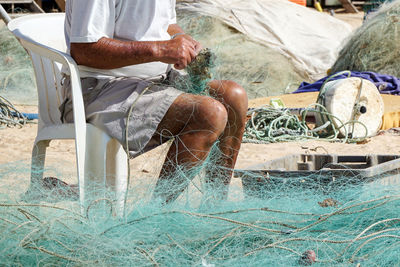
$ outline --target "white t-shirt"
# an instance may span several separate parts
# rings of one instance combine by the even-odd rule
[[[170,24],[176,24],[175,0],[67,0],[66,7],[65,33],[68,50],[69,52],[70,43],[91,43],[96,42],[103,37],[111,38],[120,40],[139,41],[153,41],[170,40],[170,36],[167,31]],[[169,65],[161,62],[150,62],[152,63],[139,64],[116,69],[105,70],[79,66],[81,77],[95,77],[99,78],[114,77],[133,77],[146,78],[155,77],[166,73]]]

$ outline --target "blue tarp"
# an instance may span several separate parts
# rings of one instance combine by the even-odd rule
[[[361,72],[351,71],[351,77],[359,77],[370,81],[374,83],[382,94],[400,95],[400,79],[396,77],[388,75],[380,74],[372,72]],[[311,84],[309,83],[303,82],[299,87],[294,93],[313,92],[320,91],[321,87],[325,80],[331,76],[327,76]],[[332,78],[331,80],[343,79],[349,76],[345,73]]]

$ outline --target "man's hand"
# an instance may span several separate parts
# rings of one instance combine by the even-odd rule
[[[199,53],[202,49],[202,48],[201,44],[191,37],[190,35],[186,34],[181,34],[183,35],[179,35],[174,38],[174,39],[181,38],[185,38],[190,41],[194,43],[196,48],[197,53]]]
[[[185,34],[186,35],[180,35],[173,39],[169,41],[162,42],[159,47],[159,53],[160,61],[169,64],[174,64],[175,69],[183,69],[194,60],[201,49],[200,43],[196,41],[190,36]]]

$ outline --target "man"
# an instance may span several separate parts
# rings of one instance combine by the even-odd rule
[[[209,85],[209,96],[190,94],[171,86],[177,74],[171,67],[181,70],[194,60],[201,49],[201,45],[182,30],[176,23],[175,0],[67,0],[65,30],[67,43],[70,53],[80,67],[87,120],[94,125],[102,129],[125,145],[125,139],[128,138],[130,155],[136,156],[174,137],[174,140],[163,166],[155,191],[155,197],[167,202],[174,200],[193,177],[184,177],[176,174],[200,165],[207,157],[214,143],[219,140],[218,144],[221,154],[217,162],[222,171],[222,175],[209,174],[208,182],[217,187],[224,188],[222,194],[226,198],[227,189],[238,154],[244,129],[247,109],[247,96],[243,88],[231,81],[212,81]],[[70,100],[69,81],[66,77],[65,86],[66,101],[62,107],[64,121],[73,121]],[[124,135],[128,126],[128,136]],[[166,191],[166,185],[170,190]]]

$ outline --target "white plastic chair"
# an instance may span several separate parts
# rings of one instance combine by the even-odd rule
[[[123,215],[127,185],[128,168],[127,163],[127,155],[123,148],[115,139],[111,139],[107,134],[90,124],[86,123],[79,71],[76,63],[66,52],[66,46],[64,34],[64,13],[52,14],[29,15],[12,20],[8,25],[8,27],[31,56],[37,82],[39,105],[39,120],[38,131],[32,153],[31,185],[43,179],[43,173],[46,151],[51,140],[58,139],[75,139],[77,173],[81,206],[84,213],[91,197],[86,193],[94,190],[91,182],[99,183],[110,188],[116,194],[115,213],[119,216]],[[62,65],[69,70],[71,81],[74,123],[61,123],[59,107],[62,103],[61,90],[61,69]]]

